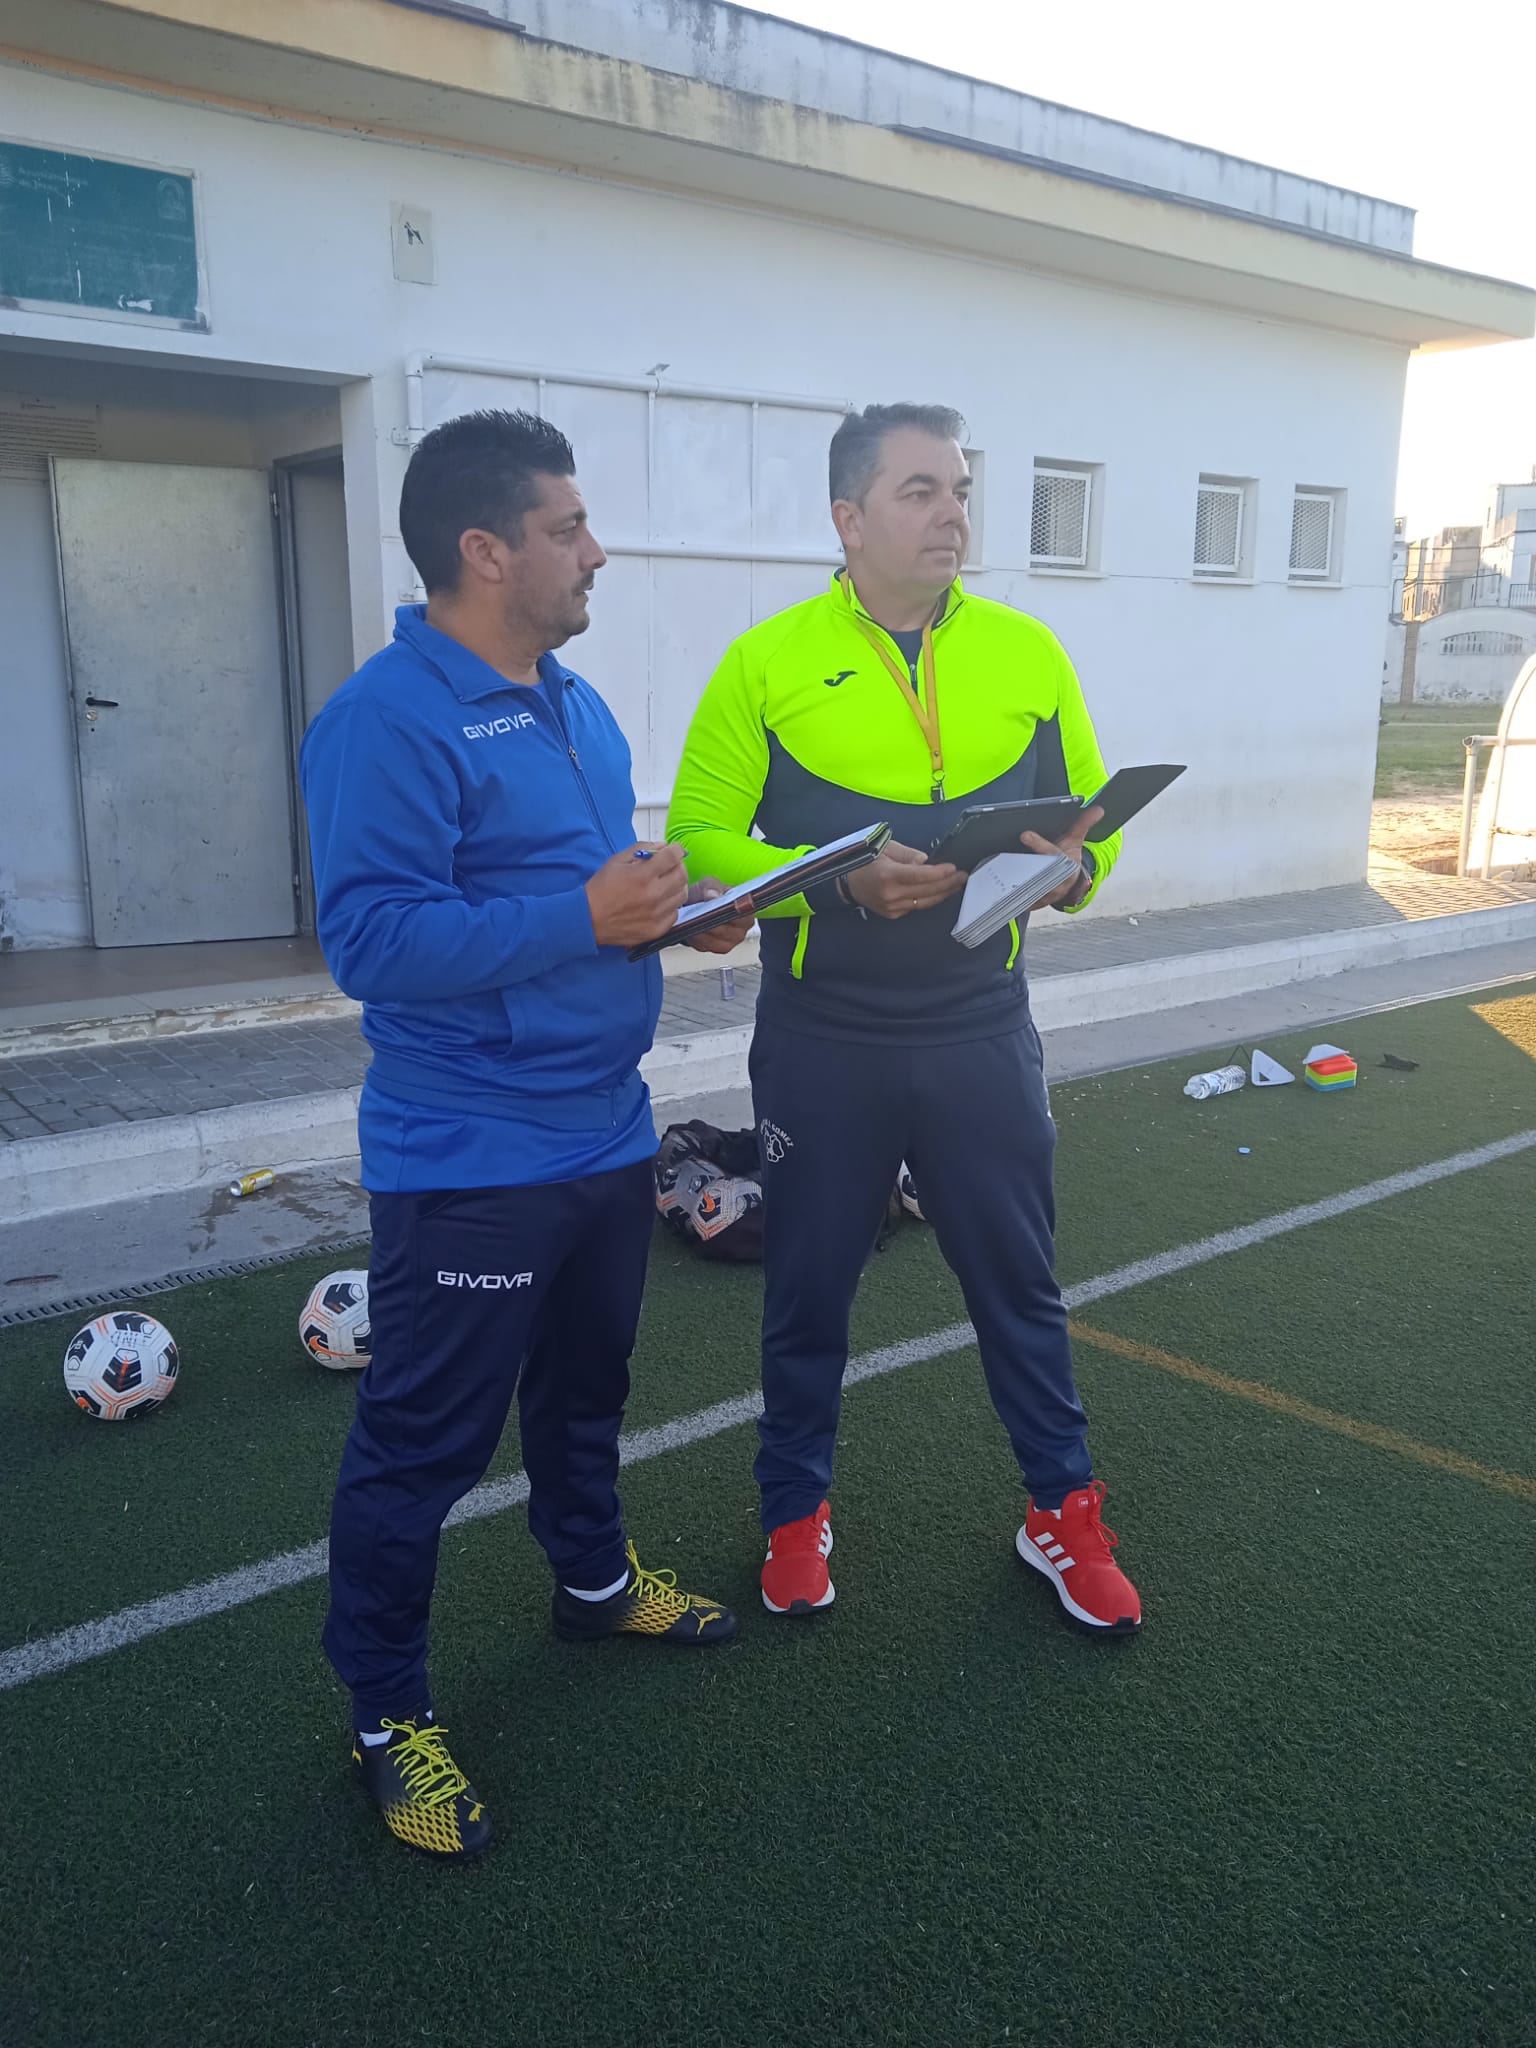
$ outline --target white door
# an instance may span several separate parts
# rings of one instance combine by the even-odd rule
[[[278,590],[269,482],[263,471],[55,458],[52,469],[93,934],[99,947],[290,935],[296,928],[293,832]]]

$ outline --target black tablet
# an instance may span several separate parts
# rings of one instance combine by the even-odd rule
[[[1121,828],[1185,771],[1185,764],[1155,764],[1119,770],[1098,793],[1085,800],[1087,804],[1099,806],[1105,814],[1089,831],[1089,843],[1106,839]]]
[[[1108,839],[1186,770],[1183,764],[1154,764],[1119,770],[1097,793],[1085,799],[1075,796],[1046,798],[972,806],[963,811],[953,830],[930,848],[930,860],[936,864],[951,863],[967,872],[996,854],[1020,851],[1020,834],[1030,830],[1053,842],[1067,832],[1085,807],[1098,806],[1105,815],[1090,828],[1088,844]]]
[[[1065,796],[967,806],[950,832],[930,847],[929,859],[934,864],[952,864],[969,873],[986,860],[1000,853],[1021,851],[1020,838],[1025,831],[1033,831],[1050,840],[1069,830],[1083,808],[1083,800],[1076,796]]]

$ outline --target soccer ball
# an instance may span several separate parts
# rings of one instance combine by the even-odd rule
[[[152,1317],[135,1311],[121,1310],[102,1315],[78,1331],[66,1350],[62,1368],[67,1391],[77,1407],[101,1420],[141,1419],[163,1403],[175,1389],[179,1367],[177,1348],[168,1329]]]
[[[371,1349],[366,1270],[342,1270],[327,1275],[314,1287],[302,1311],[299,1325],[302,1344],[311,1358],[332,1371],[365,1368]]]

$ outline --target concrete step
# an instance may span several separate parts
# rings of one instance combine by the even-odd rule
[[[234,980],[180,988],[145,988],[0,1006],[0,1059],[189,1037],[272,1024],[303,1024],[358,1017],[361,1005],[343,994],[326,972],[305,972],[258,980]],[[714,972],[720,962],[680,947],[661,955],[667,986]],[[758,959],[755,933],[730,959],[735,969],[755,968]]]
[[[54,1312],[104,1305],[125,1290],[204,1271],[223,1271],[327,1248],[338,1265],[356,1263],[347,1242],[367,1234],[368,1214],[348,1119],[341,1127],[349,1151],[335,1162],[283,1172],[272,1188],[252,1200],[233,1200],[219,1181],[70,1209],[11,1223],[4,1231],[4,1265],[0,1269],[0,1326]],[[1417,1002],[1532,976],[1531,948],[1524,942],[1418,961],[1398,961],[1203,1004],[1043,1033],[1048,1074],[1054,1084],[1160,1059],[1188,1059],[1190,1071],[1211,1064],[1211,1049],[1272,1042],[1284,1033],[1344,1034],[1339,1020],[1399,1009]],[[728,1130],[751,1123],[750,1091],[742,1087],[680,1096],[660,1112],[666,1122],[699,1116]],[[1262,1144],[1270,1098],[1250,1093],[1233,1104],[1245,1140]],[[1372,1042],[1391,1044],[1391,1034],[1377,1031]]]
[[[1485,962],[1490,973],[1536,972],[1536,902],[1480,911],[1129,962],[1079,972],[1045,971],[1032,978],[1032,1009],[1042,1032],[1052,1035],[1111,1027],[1119,1020],[1161,1020],[1155,1036],[1164,1053],[1217,1040],[1212,1006],[1307,983],[1316,998],[1304,1007],[1321,1017],[1329,1012],[1328,984],[1338,982],[1332,1015],[1350,1014],[1351,998],[1344,986],[1369,973],[1428,961],[1439,964],[1419,978],[1432,993],[1464,979],[1458,961]],[[49,1135],[20,1138],[0,1147],[0,1224],[226,1180],[258,1166],[288,1172],[354,1153],[357,1084]],[[718,1025],[703,980],[669,992],[665,1031],[642,1065],[660,1115],[694,1098],[744,1087],[753,1022],[748,1001]],[[1055,965],[1068,941],[1054,938],[1042,949]],[[756,983],[755,969],[746,971],[744,996]]]
[[[1536,900],[1470,911],[1188,951],[1082,971],[1031,975],[1031,1004],[1040,1029],[1093,1024],[1246,994],[1394,962],[1446,957],[1509,944],[1529,943],[1536,968]],[[1052,937],[1052,949],[1071,941]]]

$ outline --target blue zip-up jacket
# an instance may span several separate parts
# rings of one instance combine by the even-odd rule
[[[398,609],[394,641],[342,686],[308,728],[301,754],[323,952],[338,986],[363,1003],[363,1031],[373,1051],[360,1119],[365,1184],[373,1188],[523,1185],[576,1177],[648,1157],[656,1141],[638,1063],[651,1044],[662,998],[658,961],[630,964],[622,948],[597,946],[583,885],[612,854],[633,842],[634,795],[628,746],[600,695],[550,655],[539,663],[539,687],[517,686],[426,621],[424,605]]]

